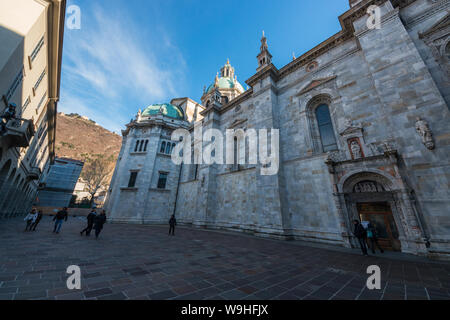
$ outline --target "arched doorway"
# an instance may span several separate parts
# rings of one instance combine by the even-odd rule
[[[402,251],[402,243],[406,235],[404,214],[401,205],[401,200],[399,196],[400,191],[394,180],[384,175],[372,172],[359,172],[347,178],[343,184],[343,190],[346,210],[348,215],[348,223],[350,234],[353,230],[351,221],[355,219],[360,221],[365,225],[370,223],[376,228],[379,243],[383,249],[393,251]],[[355,240],[351,243],[357,247]]]
[[[391,196],[386,197],[386,201],[382,201],[383,199],[377,199],[372,195],[375,193],[386,193],[384,187],[375,181],[367,180],[355,184],[353,191],[357,195],[364,195],[361,197],[352,196],[357,200],[356,204],[359,220],[365,225],[370,224],[375,227],[380,246],[385,250],[396,251],[401,251],[401,243],[399,239],[399,234],[397,225],[394,218],[390,202]]]

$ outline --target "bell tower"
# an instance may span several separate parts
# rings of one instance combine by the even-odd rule
[[[257,57],[258,62],[258,66],[257,71],[258,72],[264,68],[265,67],[271,64],[272,55],[270,53],[268,49],[267,39],[265,36],[264,30],[263,32],[261,42],[260,52]]]

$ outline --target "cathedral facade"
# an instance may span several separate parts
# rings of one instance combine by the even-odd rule
[[[346,247],[358,246],[352,234],[352,220],[368,221],[375,225],[382,245],[385,249],[440,258],[450,258],[450,111],[450,4],[448,0],[350,0],[351,9],[339,17],[342,27],[341,31],[280,69],[274,66],[266,37],[262,37],[256,73],[246,82],[250,89],[245,90],[236,77],[235,70],[228,61],[210,86],[205,88],[200,104],[188,98],[173,99],[170,103],[149,106],[138,114],[123,130],[123,144],[110,188],[106,205],[111,221],[121,223],[165,224],[173,213],[180,224],[207,228],[242,231],[260,236],[333,244]],[[276,175],[260,175],[261,164],[175,164],[170,157],[178,141],[171,141],[172,131],[182,128],[192,132],[199,126],[224,132],[229,129],[279,129],[279,169]],[[378,15],[375,27],[369,23],[373,13]],[[192,137],[193,146],[207,143]]]

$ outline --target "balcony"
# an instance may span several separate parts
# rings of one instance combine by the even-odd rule
[[[40,178],[41,172],[40,168],[36,167],[32,167],[28,173],[27,178],[29,180],[38,180]]]
[[[22,119],[12,119],[7,123],[5,127],[5,131],[1,134],[0,138],[9,148],[20,147],[24,148],[28,147],[32,138],[34,134],[34,126],[32,120]]]

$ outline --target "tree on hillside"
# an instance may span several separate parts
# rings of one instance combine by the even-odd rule
[[[82,178],[86,184],[86,191],[91,195],[90,202],[91,207],[94,201],[94,196],[101,187],[107,184],[111,173],[112,156],[107,158],[103,155],[99,154],[94,155],[90,155],[84,154],[85,162],[83,170],[81,174]]]

